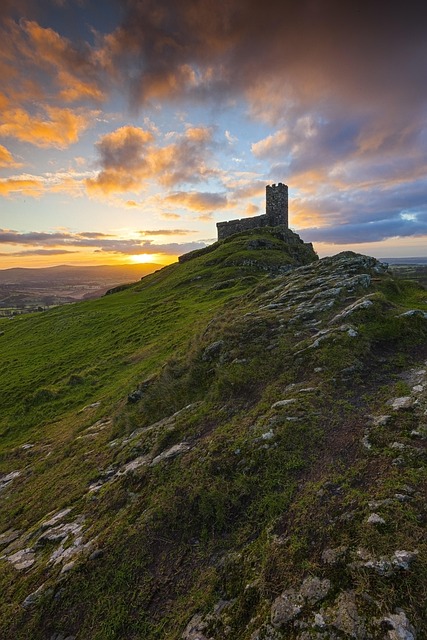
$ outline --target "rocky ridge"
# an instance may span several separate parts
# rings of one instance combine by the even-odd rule
[[[77,465],[95,450],[102,463],[90,477],[83,492],[66,505],[45,514],[25,527],[10,527],[0,535],[1,559],[26,587],[13,637],[24,637],[30,628],[34,638],[88,638],[82,606],[74,617],[69,608],[83,581],[96,582],[101,572],[111,575],[110,558],[114,557],[115,523],[125,537],[137,534],[137,540],[145,540],[149,563],[134,580],[141,588],[150,575],[153,594],[140,602],[151,617],[144,630],[118,631],[116,637],[153,637],[161,619],[173,619],[175,608],[180,621],[165,627],[163,638],[199,639],[294,640],[420,640],[427,631],[420,606],[408,593],[419,588],[426,570],[424,531],[425,445],[427,430],[427,359],[421,348],[397,369],[392,358],[399,359],[403,345],[424,344],[427,333],[425,311],[403,308],[387,294],[391,281],[386,266],[371,258],[348,252],[300,267],[257,286],[212,320],[196,338],[186,361],[168,363],[131,405],[93,421],[76,435],[72,445]],[[22,465],[0,476],[0,501],[12,501],[42,477],[34,462],[44,447],[34,441],[13,455]],[[183,407],[151,422],[147,418],[158,397],[173,392],[179,381]],[[208,585],[206,598],[192,594],[182,615],[172,593],[189,594],[197,582]],[[189,403],[193,371],[207,382],[199,397]],[[170,497],[175,496],[178,511],[186,510],[194,516],[181,530]],[[116,425],[128,415],[144,424],[120,433]],[[211,488],[216,483],[236,496],[229,504]],[[85,408],[84,415],[102,410],[102,401]],[[160,507],[152,498],[156,491],[165,498]],[[113,508],[119,521],[113,523],[107,512]],[[201,474],[205,483],[189,491]],[[203,510],[198,506],[202,495],[208,496]]]

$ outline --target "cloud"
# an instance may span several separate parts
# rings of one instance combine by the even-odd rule
[[[285,129],[279,129],[279,130],[263,139],[251,144],[251,150],[254,155],[259,158],[276,158],[282,156],[288,148],[289,134]]]
[[[142,240],[130,238],[122,238],[98,232],[80,232],[74,233],[62,231],[52,232],[29,232],[25,233],[14,230],[0,229],[0,245],[32,247],[20,251],[14,255],[24,255],[37,254],[53,252],[74,252],[84,249],[92,248],[96,253],[110,253],[120,255],[132,255],[142,253],[172,255],[177,255],[206,246],[204,242],[169,243],[161,244],[155,243],[149,239]],[[150,232],[151,235],[160,235],[160,231]],[[163,231],[161,235],[169,235]]]
[[[183,134],[174,134],[175,142],[162,147],[155,144],[155,138],[152,132],[133,126],[124,126],[102,137],[96,145],[101,169],[95,178],[88,179],[86,183],[89,194],[107,194],[143,190],[148,180],[154,180],[167,187],[174,186],[178,184],[198,182],[215,172],[207,164],[207,160],[210,156],[213,139],[213,130],[208,127],[188,127]]]
[[[20,257],[33,256],[60,255],[77,253],[77,251],[56,249],[30,249],[16,252],[0,253],[0,256],[5,257]]]
[[[254,203],[249,203],[247,204],[245,212],[247,216],[249,216],[258,215],[260,212],[259,207],[253,204]]]
[[[146,157],[148,144],[154,140],[152,133],[136,127],[124,126],[111,133],[104,135],[96,145],[99,156],[99,162],[102,168],[95,179],[88,179],[86,183],[89,193],[101,192],[105,194],[129,191],[134,189],[139,190],[141,183],[150,173],[149,165]]]
[[[170,235],[174,236],[179,235],[187,235],[195,232],[190,230],[184,229],[164,229],[162,230],[147,230],[139,231],[139,234],[143,236],[166,236]]]
[[[427,218],[422,221],[407,219],[400,217],[377,220],[377,221],[349,224],[345,224],[334,227],[316,228],[309,228],[302,231],[304,237],[306,241],[327,243],[340,245],[376,242],[391,238],[400,237],[420,237],[427,236]]]
[[[44,191],[44,186],[42,182],[36,179],[14,178],[0,179],[0,196],[9,196],[13,194],[18,194],[35,197],[39,197]]]
[[[177,220],[181,218],[182,217],[178,214],[169,212],[164,212],[160,214],[162,218],[167,219],[173,220]]]
[[[305,240],[343,244],[376,242],[396,237],[410,237],[427,236],[427,196],[423,179],[401,183],[373,186],[358,190],[347,189],[337,190],[333,194],[326,192],[315,194],[308,194],[297,198],[291,204],[293,226],[299,227]],[[313,221],[318,224],[317,228],[313,228]]]
[[[117,59],[125,66],[130,53],[139,59],[139,65],[132,61],[133,74],[132,87],[134,96],[141,102],[168,96],[186,95],[202,98],[215,95],[229,96],[241,92],[249,92],[255,102],[259,102],[262,92],[275,83],[276,91],[267,93],[289,107],[296,101],[305,103],[332,95],[349,104],[371,101],[374,96],[385,104],[395,98],[401,103],[425,97],[426,47],[424,30],[426,11],[421,3],[405,12],[397,2],[389,4],[386,11],[381,3],[360,6],[329,0],[320,3],[305,0],[295,3],[272,0],[263,5],[256,0],[247,0],[243,7],[240,0],[229,0],[214,4],[207,0],[201,0],[195,5],[193,0],[165,0],[161,2],[129,0],[126,4],[127,13],[121,26],[114,35]]]
[[[179,207],[184,207],[188,209],[200,212],[205,212],[220,209],[224,209],[228,207],[228,203],[226,195],[221,193],[197,192],[193,191],[181,191],[170,194],[163,199],[168,205],[172,204]]]
[[[226,130],[224,135],[227,141],[230,145],[232,145],[237,142],[238,142],[238,138],[237,136],[233,136],[229,130]]]
[[[265,181],[261,180],[254,180],[252,175],[244,175],[227,181],[227,186],[231,193],[231,198],[236,200],[250,198],[261,195],[265,195],[266,185]]]
[[[1,56],[3,64],[14,77],[13,87],[7,87],[16,95],[18,87],[30,87],[25,83],[29,68],[40,82],[31,86],[37,91],[39,98],[48,98],[54,91],[56,96],[64,102],[102,102],[106,97],[106,89],[108,85],[108,77],[100,62],[97,50],[81,39],[77,44],[62,36],[51,28],[44,28],[32,19],[21,18],[18,23],[10,19],[3,25],[2,34],[3,51]],[[30,91],[25,97],[26,101],[34,97]]]
[[[397,3],[389,3],[385,10],[381,3],[359,6],[337,0],[289,2],[271,0],[266,5],[254,0],[229,0],[214,4],[208,0],[175,2],[167,0],[161,2],[128,0],[123,24],[114,34],[115,48],[113,58],[117,67],[134,71],[128,75],[132,99],[139,105],[160,101],[219,102],[226,108],[234,100],[245,99],[251,116],[266,123],[273,131],[252,143],[252,153],[259,166],[271,165],[265,172],[270,181],[285,181],[296,191],[297,201],[291,204],[299,224],[355,225],[361,217],[368,223],[389,214],[399,233],[412,233],[413,227],[401,223],[397,215],[410,205],[397,196],[400,190],[409,200],[427,171],[427,85],[424,80],[427,73],[426,8],[420,2],[408,11]],[[229,203],[261,194],[266,184],[252,187],[248,180],[234,186],[225,178]],[[392,185],[396,206],[393,210],[380,199],[389,196]],[[176,195],[175,202],[191,208],[192,201]]]
[[[2,145],[0,145],[0,168],[17,168],[23,165],[15,161],[12,155],[8,149]]]
[[[171,256],[176,256],[198,249],[204,248],[207,243],[194,241],[185,243],[177,243],[155,244],[151,241],[147,241],[139,243],[126,243],[126,241],[119,241],[112,245],[104,245],[96,252],[102,252],[127,255],[133,255],[141,253],[156,254],[161,254]]]
[[[26,173],[11,176],[7,178],[0,179],[0,196],[16,196],[23,195],[36,198],[48,193],[65,193],[74,197],[80,196],[84,194],[85,179],[94,174],[89,171],[78,171],[71,169],[67,171],[47,172],[40,175],[34,175]]]
[[[45,105],[43,109],[45,116],[40,112],[33,114],[23,108],[7,108],[3,114],[3,124],[0,124],[0,135],[15,138],[42,148],[54,147],[60,149],[64,149],[78,140],[81,133],[87,129],[97,113],[86,109],[73,110],[65,108],[53,107]]]

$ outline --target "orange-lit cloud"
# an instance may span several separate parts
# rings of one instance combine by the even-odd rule
[[[245,211],[248,216],[258,215],[260,212],[259,207],[255,205],[252,203],[248,203],[248,204]]]
[[[213,133],[210,128],[200,127],[188,127],[184,133],[175,135],[176,142],[162,147],[156,145],[154,135],[151,131],[132,126],[125,126],[103,136],[96,145],[101,169],[95,178],[86,180],[89,194],[107,194],[144,190],[146,181],[154,180],[168,187],[186,182],[193,183],[198,182],[203,178],[213,174],[214,170],[208,166],[206,160],[209,156]]]
[[[34,21],[30,20],[21,20],[19,24],[19,31],[14,26],[15,40],[15,46],[18,50],[20,58],[26,58],[29,64],[53,73],[53,79],[59,89],[59,97],[66,102],[73,102],[87,100],[100,102],[106,97],[103,85],[104,77],[97,60],[96,52],[85,42],[81,42],[77,45],[50,28],[44,28]]]
[[[16,175],[0,179],[0,196],[18,196],[23,195],[36,198],[49,193],[62,193],[67,194],[73,197],[80,196],[85,193],[85,180],[91,172],[78,172],[74,170],[68,171],[60,171],[53,173],[46,173],[39,175],[25,174]]]
[[[76,142],[81,134],[89,125],[95,116],[96,112],[82,109],[78,110],[47,106],[43,107],[48,118],[42,116],[40,112],[34,115],[21,108],[8,108],[3,114],[3,122],[0,126],[0,135],[15,138],[42,148],[52,147],[63,149]]]
[[[151,170],[147,158],[149,145],[154,139],[153,134],[137,127],[129,126],[124,126],[109,134],[104,135],[96,145],[100,158],[101,169],[96,178],[86,180],[87,188],[90,194],[101,192],[105,194],[135,190],[139,190],[142,186],[142,181],[151,174]]]
[[[9,196],[13,194],[17,194],[35,197],[39,197],[44,191],[44,186],[42,182],[34,179],[7,178],[9,179],[0,179],[0,196]]]
[[[21,163],[16,162],[8,149],[2,145],[0,145],[0,169],[5,167],[10,168],[16,168],[22,166]]]
[[[281,129],[261,140],[252,144],[251,147],[252,152],[256,157],[263,158],[267,157],[271,158],[276,156],[278,149],[283,151],[288,148],[289,136],[288,131]]]
[[[139,231],[140,236],[167,236],[188,235],[195,232],[187,229],[160,229],[158,230],[147,230]]]
[[[180,219],[182,217],[178,214],[169,212],[163,212],[162,214],[161,212],[161,217],[165,219],[176,220]]]
[[[211,193],[190,191],[188,192],[180,191],[166,196],[164,200],[168,205],[171,204],[178,207],[182,207],[199,212],[210,212],[215,210],[228,208],[228,203],[226,195],[218,193]]]

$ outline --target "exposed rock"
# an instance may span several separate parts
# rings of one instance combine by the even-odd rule
[[[339,546],[339,547],[327,549],[324,550],[321,557],[323,562],[327,564],[334,565],[340,562],[344,557],[348,549],[348,546]]]
[[[287,406],[296,402],[296,399],[292,398],[290,399],[286,399],[275,402],[272,406],[271,404],[271,409],[273,409],[282,408]]]
[[[302,611],[304,604],[304,597],[294,589],[289,589],[280,595],[273,603],[271,609],[271,623],[276,629],[284,626],[297,617]]]
[[[395,499],[402,503],[409,502],[412,498],[412,497],[406,494],[403,494],[397,493],[395,494],[394,495]]]
[[[327,579],[321,579],[316,576],[306,578],[303,582],[300,591],[301,595],[308,604],[314,604],[324,599],[327,595],[330,589],[331,585],[330,581]]]
[[[251,635],[250,640],[282,640],[283,637],[282,634],[277,631],[269,624],[265,624],[259,629],[258,629]]]
[[[141,389],[137,389],[127,395],[127,402],[130,404],[138,403],[137,402],[142,399],[143,395],[143,391]]]
[[[405,466],[405,459],[401,456],[394,459],[393,458],[392,465],[396,466],[401,467]]]
[[[151,458],[147,455],[143,455],[127,463],[117,474],[119,476],[128,473],[148,464],[149,464]]]
[[[369,416],[371,426],[375,427],[387,425],[390,421],[392,416],[388,415],[379,415],[377,416]]]
[[[388,631],[387,638],[390,640],[416,640],[416,631],[407,618],[405,612],[402,610],[397,610],[396,614],[390,614],[383,619],[383,623],[387,626]]]
[[[62,563],[65,565],[71,563],[71,561],[76,559],[77,557],[85,552],[90,554],[90,551],[93,546],[94,541],[90,541],[84,544],[79,536],[72,542],[70,546],[65,547],[63,541],[57,550],[53,552],[49,560],[54,566]]]
[[[409,569],[411,564],[416,558],[418,554],[418,551],[411,552],[404,550],[396,550],[392,559],[392,562],[394,566],[405,570]]]
[[[366,449],[370,450],[372,447],[372,445],[370,441],[369,440],[369,432],[368,432],[366,433],[365,433],[361,441],[362,444]]]
[[[171,459],[185,452],[189,451],[192,447],[187,443],[183,442],[175,445],[161,453],[154,458],[151,463],[151,466],[154,466],[163,461]]]
[[[195,614],[192,618],[188,624],[182,635],[182,640],[210,640],[204,633],[207,627],[207,623],[205,622],[203,618],[200,614]]]
[[[369,508],[373,509],[377,509],[378,507],[385,506],[389,506],[393,504],[393,499],[389,498],[384,498],[386,499],[374,500],[369,502],[368,504]]]
[[[223,348],[224,344],[224,340],[219,340],[214,342],[207,347],[205,349],[202,355],[202,360],[206,361],[210,361],[218,357]]]
[[[34,551],[30,548],[25,548],[11,555],[6,558],[12,565],[13,563],[14,568],[20,571],[28,568],[32,566],[35,562],[35,558]]]
[[[348,306],[342,311],[331,319],[329,322],[330,325],[341,321],[345,318],[357,311],[369,308],[374,304],[371,298],[373,296],[366,296],[353,303]]]
[[[75,561],[71,561],[65,564],[64,564],[61,570],[61,575],[69,572],[73,569],[75,565]]]
[[[409,570],[411,564],[416,558],[418,554],[416,550],[412,552],[404,550],[396,550],[392,557],[382,556],[378,558],[373,557],[366,549],[358,549],[356,553],[361,560],[361,561],[353,563],[350,567],[362,567],[374,570],[378,575],[385,576],[392,576],[396,571],[403,570]]]
[[[274,438],[274,434],[273,430],[270,429],[270,430],[264,433],[258,438],[255,440],[270,440]]]
[[[0,478],[0,491],[1,491],[7,487],[13,480],[20,476],[22,472],[20,471],[13,471],[1,477]]]
[[[331,607],[321,612],[324,619],[325,623],[331,626],[337,630],[357,640],[365,640],[367,636],[365,624],[365,619],[359,613],[356,604],[355,592],[351,591],[344,591],[338,597],[335,604]]]
[[[41,543],[48,541],[53,542],[62,540],[66,538],[70,535],[76,536],[81,532],[82,526],[79,522],[75,522],[66,524],[59,525],[47,530],[39,537],[38,542]]]
[[[87,405],[80,410],[79,411],[78,413],[81,413],[88,410],[98,408],[101,404],[101,402],[99,401],[97,402],[92,403],[88,405]]]
[[[390,400],[388,404],[391,405],[392,409],[396,411],[400,410],[409,409],[413,408],[414,403],[414,399],[413,398],[409,396],[404,396],[406,397],[401,397]]]
[[[314,617],[314,624],[315,626],[320,628],[324,628],[326,625],[325,621],[323,617],[320,613],[316,613]]]
[[[46,584],[44,583],[38,587],[35,591],[31,593],[26,597],[22,603],[23,608],[28,608],[36,604],[41,598],[45,592],[46,588]]]
[[[11,529],[8,530],[2,534],[0,534],[0,546],[3,546],[8,545],[12,542],[18,538],[21,533],[20,531],[19,531]]]
[[[423,318],[423,319],[427,319],[427,312],[425,312],[419,309],[413,309],[405,312],[399,315],[399,317],[404,317],[408,318],[417,316]]]
[[[367,518],[367,522],[368,524],[381,525],[385,524],[385,520],[382,517],[375,513],[373,513]]]

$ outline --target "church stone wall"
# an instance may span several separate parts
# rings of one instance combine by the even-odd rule
[[[288,229],[288,186],[279,182],[278,186],[274,184],[266,186],[266,214],[250,218],[246,218],[217,223],[218,241],[231,235],[252,229],[269,226],[283,226]]]

